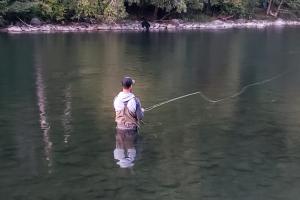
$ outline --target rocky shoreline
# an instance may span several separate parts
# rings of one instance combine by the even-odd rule
[[[300,20],[294,21],[289,21],[278,19],[274,21],[260,20],[246,20],[226,21],[216,20],[209,22],[185,22],[178,20],[173,20],[165,22],[157,23],[150,23],[151,25],[149,31],[155,32],[156,31],[169,31],[192,30],[200,30],[219,29],[242,28],[258,28],[288,26],[300,26]],[[40,26],[33,26],[28,24],[24,24],[16,26],[10,26],[1,30],[2,32],[15,33],[37,33],[42,32],[46,33],[55,32],[86,32],[109,31],[144,31],[139,21],[130,21],[132,22],[127,22],[111,24],[104,24],[106,23],[98,24],[78,23],[74,23],[66,25],[45,24]]]

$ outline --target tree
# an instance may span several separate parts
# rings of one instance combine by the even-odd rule
[[[161,9],[168,13],[172,11],[179,13],[184,12],[188,11],[187,10],[186,0],[149,0],[149,1],[145,3],[147,3],[155,7],[154,14],[154,18],[157,19],[158,8],[159,9]]]
[[[11,20],[15,20],[19,18],[30,19],[35,15],[39,12],[39,2],[37,1],[32,1],[28,0],[22,1],[16,0],[18,1],[8,1],[3,11],[3,15],[4,15]]]
[[[87,18],[95,18],[99,13],[99,4],[98,0],[71,0],[69,4],[69,9],[74,11],[74,14],[72,18],[75,19],[79,20]]]
[[[8,1],[6,0],[0,0],[0,15],[4,15],[3,14],[5,11],[7,7],[8,3]]]
[[[60,21],[64,19],[65,11],[66,9],[63,3],[62,3],[57,0],[41,0],[39,4],[39,16],[45,19],[50,19],[54,21]]]
[[[125,18],[127,15],[125,7],[124,2],[123,0],[105,0],[103,1],[104,5],[104,8],[103,13],[104,17],[107,21],[112,22],[119,19]]]
[[[285,0],[280,0],[280,1],[275,12],[272,11],[272,7],[275,6],[277,5],[275,4],[279,3],[274,0],[269,0],[268,2],[268,6],[266,14],[269,15],[276,17],[278,16],[280,9],[284,1]]]

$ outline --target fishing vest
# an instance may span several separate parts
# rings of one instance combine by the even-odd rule
[[[137,129],[138,126],[139,128],[139,124],[135,113],[130,112],[127,106],[128,101],[126,102],[124,102],[124,109],[119,111],[116,111],[116,116],[115,120],[117,124],[117,128],[120,129]]]

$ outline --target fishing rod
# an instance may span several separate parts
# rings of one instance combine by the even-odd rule
[[[285,75],[290,71],[288,70],[269,78],[261,81],[256,82],[246,85],[243,87],[237,92],[233,94],[223,98],[217,99],[212,99],[204,94],[202,91],[198,91],[170,99],[156,104],[149,107],[145,108],[145,112],[147,112],[162,106],[169,103],[185,98],[195,95],[199,95],[206,101],[210,103],[219,103],[230,99],[235,98],[241,95],[250,88],[256,86],[263,85],[279,78]]]

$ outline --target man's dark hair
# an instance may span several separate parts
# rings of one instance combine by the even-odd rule
[[[134,84],[134,80],[132,78],[128,77],[124,77],[121,83],[123,87],[123,88],[128,89]]]

